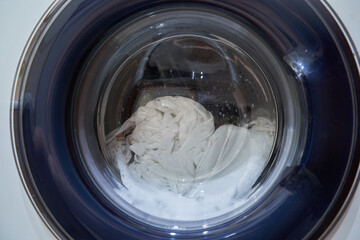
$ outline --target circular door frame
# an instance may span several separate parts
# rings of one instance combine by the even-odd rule
[[[55,99],[63,94],[63,90],[72,87],[71,83],[52,82],[47,80],[64,77],[64,68],[76,75],[76,68],[65,61],[66,57],[76,56],[85,56],[98,37],[100,37],[103,24],[110,26],[137,11],[167,3],[169,1],[139,1],[125,2],[126,1],[95,1],[91,3],[60,1],[54,4],[44,16],[29,42],[18,69],[12,100],[11,124],[14,151],[21,178],[31,200],[46,224],[57,236],[69,238],[74,237],[99,237],[101,232],[106,237],[112,238],[108,231],[117,221],[110,209],[104,208],[103,203],[97,202],[91,192],[86,189],[86,181],[77,175],[76,167],[71,159],[76,156],[68,150],[68,137],[66,133],[69,129],[64,122],[64,118],[53,110],[55,106],[60,106],[61,112],[67,114],[63,111],[69,103],[66,99]],[[276,9],[271,1],[255,1],[251,3],[227,1],[199,0],[196,4],[205,4],[224,9],[247,20],[265,34],[274,47],[297,76],[299,81],[304,81],[305,87],[310,94],[309,107],[311,114],[309,135],[311,139],[303,155],[302,164],[296,174],[286,176],[281,189],[287,190],[282,194],[288,198],[297,191],[298,183],[292,184],[291,180],[301,180],[306,189],[317,180],[302,167],[311,166],[312,162],[308,162],[308,157],[320,154],[314,146],[314,140],[323,127],[318,104],[335,108],[346,107],[345,116],[351,126],[341,125],[344,131],[351,132],[351,143],[346,142],[347,138],[343,138],[349,154],[348,163],[342,167],[347,179],[345,185],[343,176],[337,176],[341,184],[328,202],[331,206],[322,214],[328,218],[319,220],[321,224],[312,228],[307,237],[319,237],[342,213],[357,185],[359,161],[358,116],[359,100],[357,96],[359,85],[358,61],[353,58],[351,43],[344,30],[320,2],[312,1],[305,5],[295,2],[279,2]],[[349,80],[349,89],[343,90],[340,83],[326,82],[332,89],[324,95],[329,98],[331,92],[342,90],[350,94],[346,101],[329,104],[317,97],[321,91],[318,87],[323,73],[322,65],[334,66],[323,55],[344,63],[341,74]],[[59,193],[70,205],[66,205],[75,215],[87,209],[86,220],[73,219],[67,223],[60,216],[61,210],[49,205],[50,201],[58,201],[43,193],[50,189],[42,179],[53,178],[53,186],[72,194],[72,200]],[[306,21],[290,11],[295,9],[299,11],[304,8],[313,9],[310,18],[319,20],[315,25],[325,32],[313,32],[306,28]],[[120,216],[124,225],[115,227],[126,235],[135,238],[143,234],[141,226],[130,222],[125,216]],[[325,47],[334,46],[339,52],[328,55],[320,50],[322,46],[316,46],[317,37],[325,33],[330,39]],[[294,20],[293,25],[298,27],[284,33],[282,27],[287,26],[286,21],[287,16]],[[70,28],[79,35],[71,34],[62,28],[64,19],[68,19],[66,27]],[[91,224],[95,225],[101,219],[108,225],[89,230]],[[249,231],[260,222],[254,221],[241,230]],[[300,204],[295,200],[283,205],[289,209]],[[282,9],[288,9],[283,19],[274,13]],[[55,178],[72,179],[76,184],[55,181]],[[23,83],[21,79],[34,82],[38,89]],[[106,5],[108,17],[102,20],[100,16]],[[272,23],[264,22],[272,14],[277,17]],[[310,47],[318,50],[315,55],[308,55]],[[271,201],[263,204],[267,207],[274,206],[275,202]],[[74,47],[82,44],[86,47],[76,51]],[[226,236],[237,236],[230,229]],[[84,42],[85,37],[93,36],[89,42]],[[87,204],[79,204],[84,199],[91,201]],[[351,104],[352,114],[348,115],[350,107],[343,103]],[[97,218],[100,211],[106,218]],[[278,214],[286,216],[286,212],[279,210]],[[86,14],[92,14],[93,18],[85,18]],[[75,205],[71,204],[75,198],[79,200]],[[78,227],[76,231],[70,231],[74,225]],[[80,64],[82,59],[77,59],[75,65]],[[73,167],[69,169],[63,168],[66,164]],[[247,235],[248,239],[260,235]],[[330,137],[325,138],[321,141],[330,141]],[[47,161],[47,170],[42,164]],[[313,169],[319,169],[318,165],[314,164]],[[40,92],[47,93],[39,97]],[[42,160],[36,164],[33,160]],[[310,196],[313,191],[305,193]],[[338,132],[336,137],[343,136]],[[53,29],[58,27],[59,33]],[[40,63],[37,68],[34,63]],[[333,142],[328,146],[335,146]],[[55,161],[60,157],[62,161]]]

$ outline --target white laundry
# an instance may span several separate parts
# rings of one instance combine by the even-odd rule
[[[215,131],[214,126],[214,120],[212,114],[205,109],[202,105],[188,98],[177,96],[175,97],[169,96],[157,98],[149,102],[144,106],[140,107],[107,141],[111,141],[117,136],[130,129],[132,132],[125,140],[120,143],[123,154],[119,160],[129,163],[131,159],[130,149],[134,154],[134,161],[130,163],[130,167],[134,168],[138,176],[163,188],[168,188],[172,191],[182,194],[186,193],[192,186],[193,182],[200,179],[205,179],[219,172],[232,162],[238,156],[246,137],[248,129],[239,127],[232,125],[224,125],[220,127]]]
[[[236,206],[249,191],[265,167],[271,152],[274,136],[265,131],[259,131],[231,125],[223,125],[215,130],[213,116],[200,104],[188,98],[167,96],[157,98],[140,107],[121,127],[107,136],[108,147],[111,155],[117,163],[125,188],[118,194],[124,199],[143,211],[161,217],[177,218],[181,220],[194,220],[200,214],[219,214],[229,208]]]

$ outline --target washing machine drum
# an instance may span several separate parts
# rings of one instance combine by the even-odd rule
[[[358,129],[359,73],[348,39],[327,7],[318,1],[230,1],[200,0],[196,1],[94,0],[90,1],[58,1],[51,7],[35,31],[22,59],[14,88],[12,106],[12,133],[18,168],[29,196],[47,226],[57,237],[75,239],[292,239],[315,238],[326,235],[343,212],[356,185],[359,163]]]

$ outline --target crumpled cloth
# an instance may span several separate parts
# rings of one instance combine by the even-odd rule
[[[122,146],[117,150],[121,152],[119,161],[124,161],[141,178],[162,188],[181,194],[186,194],[192,187],[194,183],[200,182],[215,175],[225,168],[236,159],[246,139],[248,129],[231,125],[224,125],[215,130],[213,116],[202,105],[191,99],[179,96],[167,96],[157,98],[140,107],[121,127],[107,136],[108,145],[116,139]]]

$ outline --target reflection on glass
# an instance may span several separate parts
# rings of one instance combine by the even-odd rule
[[[139,209],[154,216],[180,220],[197,220],[203,215],[217,216],[240,204],[252,192],[252,188],[264,170],[269,160],[275,140],[276,122],[276,107],[269,84],[258,66],[244,52],[222,40],[192,35],[177,35],[177,36],[160,40],[141,49],[134,54],[120,67],[106,91],[103,106],[107,108],[104,116],[107,154],[119,172],[123,189],[118,191],[118,195]],[[129,79],[135,79],[134,83],[128,90],[128,94],[124,98],[118,97],[124,84]]]

